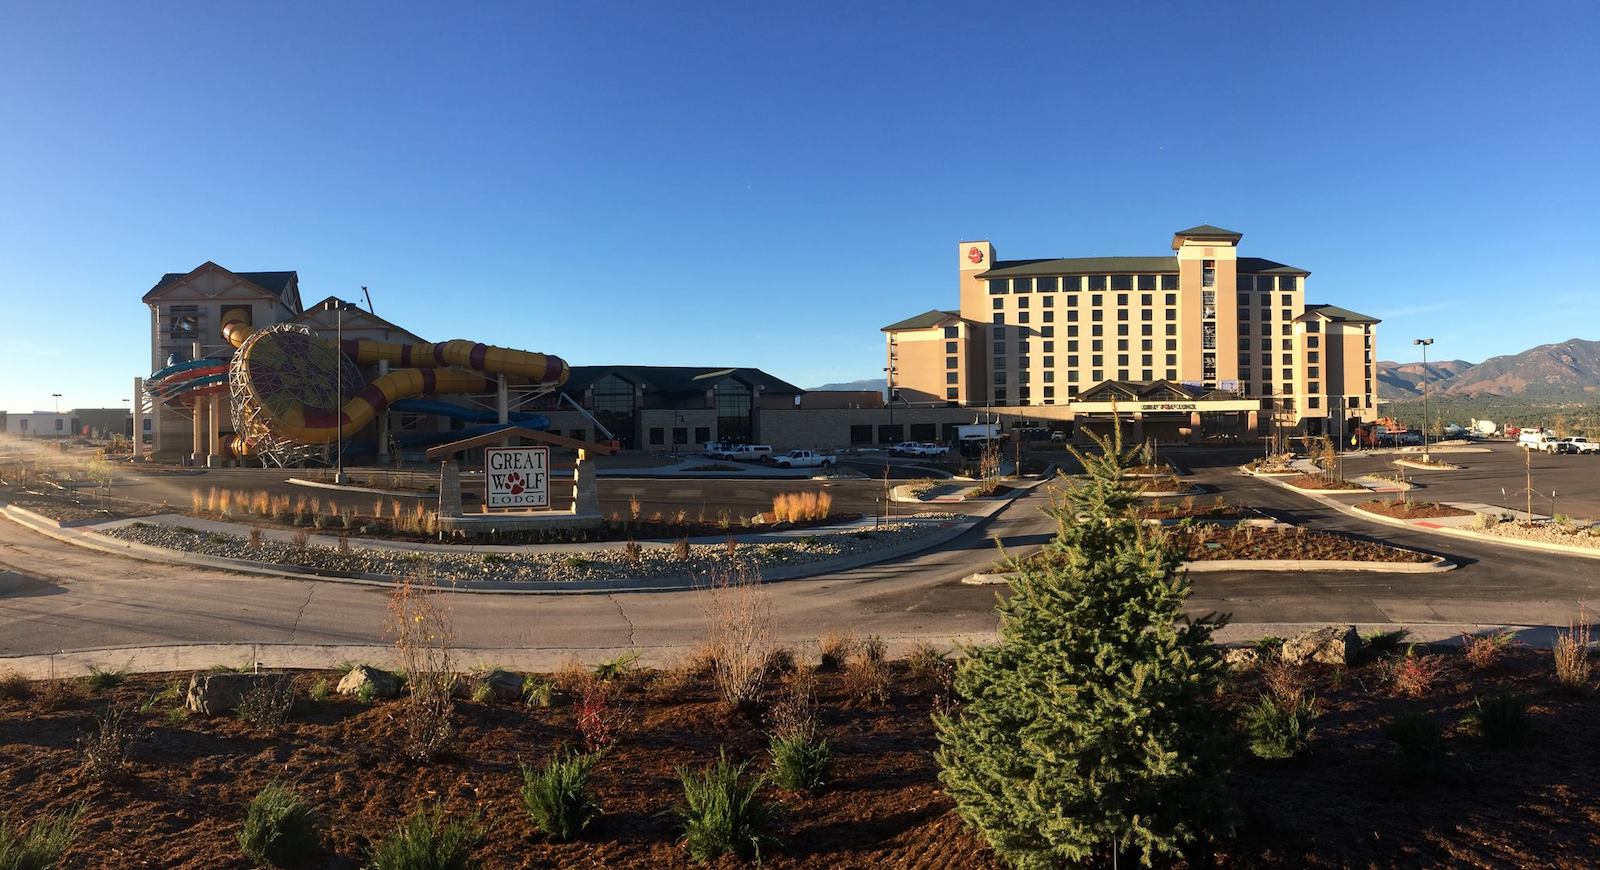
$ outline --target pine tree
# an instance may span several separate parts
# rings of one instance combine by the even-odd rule
[[[969,650],[956,676],[960,712],[937,718],[941,779],[965,820],[979,830],[1003,859],[1020,868],[1045,868],[1086,861],[1108,861],[1113,854],[1136,856],[1147,865],[1176,858],[1226,826],[1226,802],[1221,783],[1222,720],[1213,704],[1220,678],[1220,662],[1209,637],[1220,622],[1187,619],[1183,607],[1190,590],[1178,554],[1158,527],[1142,523],[1135,513],[1139,489],[1122,476],[1131,458],[1118,432],[1109,439],[1096,438],[1098,455],[1073,451],[1087,471],[1052,508],[1059,532],[1040,557],[1017,564],[1010,596],[998,605],[999,645]]]

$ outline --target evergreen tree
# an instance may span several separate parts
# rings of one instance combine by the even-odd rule
[[[1222,719],[1213,705],[1220,678],[1220,662],[1209,636],[1221,622],[1190,621],[1182,611],[1190,588],[1166,534],[1136,517],[1139,488],[1122,476],[1130,460],[1117,431],[1110,440],[1097,438],[1099,455],[1073,451],[1087,471],[1051,509],[1060,530],[1041,556],[1016,566],[1010,596],[999,605],[999,645],[972,649],[959,668],[955,685],[962,702],[958,714],[936,717],[942,781],[966,821],[976,827],[1004,860],[1020,868],[1045,868],[1086,861],[1108,861],[1113,853],[1138,857],[1145,865],[1178,857],[1226,824],[1221,762]]]

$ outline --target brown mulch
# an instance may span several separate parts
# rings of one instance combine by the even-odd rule
[[[1474,512],[1438,503],[1375,499],[1370,501],[1362,502],[1355,505],[1359,509],[1391,517],[1403,519],[1413,519],[1470,516]]]
[[[1203,520],[1239,519],[1253,515],[1250,509],[1223,501],[1219,498],[1210,501],[1200,502],[1192,498],[1186,498],[1176,501],[1171,501],[1158,497],[1139,510],[1141,516],[1148,519],[1175,519],[1192,518]]]
[[[1298,527],[1286,529],[1247,526],[1227,526],[1201,525],[1189,530],[1177,529],[1173,534],[1186,559],[1203,561],[1232,559],[1339,560],[1405,563],[1429,562],[1433,557],[1428,554],[1329,532]]]
[[[151,516],[171,512],[172,508],[112,498],[103,499],[92,494],[88,487],[77,500],[64,496],[38,495],[31,494],[7,495],[6,502],[57,521],[69,522],[81,520],[105,520]]]
[[[551,843],[533,829],[518,800],[519,762],[538,762],[558,745],[578,742],[569,701],[546,709],[458,702],[459,736],[452,755],[422,766],[400,759],[394,702],[302,701],[293,721],[273,735],[232,718],[167,720],[168,700],[134,716],[141,730],[128,777],[105,784],[79,770],[74,740],[109,701],[134,709],[171,678],[145,675],[96,695],[78,680],[59,701],[0,699],[0,814],[29,820],[85,802],[84,832],[69,854],[68,867],[245,868],[235,841],[247,801],[270,780],[284,780],[320,806],[329,849],[313,866],[357,868],[368,846],[413,808],[440,800],[453,816],[480,812],[487,837],[475,855],[488,867],[689,867],[670,809],[680,798],[676,765],[704,766],[725,746],[733,758],[761,760],[765,742],[760,730],[725,714],[703,683],[669,696],[643,673],[627,676],[623,698],[634,710],[634,724],[596,770],[594,782],[607,816],[578,843]],[[1600,701],[1559,692],[1547,653],[1512,647],[1492,670],[1474,671],[1453,651],[1431,691],[1416,699],[1401,698],[1389,684],[1389,660],[1303,671],[1319,711],[1306,757],[1271,763],[1240,754],[1228,776],[1239,819],[1235,836],[1219,844],[1218,865],[1279,867],[1592,866],[1600,850],[1600,760],[1593,727]],[[776,830],[781,843],[763,856],[770,866],[817,868],[991,868],[999,865],[980,839],[961,823],[937,785],[929,690],[900,677],[892,703],[874,708],[849,706],[837,675],[821,675],[822,721],[837,756],[833,782],[817,795],[766,792],[783,807]],[[1449,753],[1443,776],[1425,780],[1408,773],[1383,730],[1389,718],[1422,712],[1443,724]],[[1462,722],[1477,696],[1521,694],[1530,701],[1533,739],[1517,748],[1494,750],[1478,741]],[[1235,676],[1220,703],[1233,705],[1257,699],[1261,677],[1251,672]]]
[[[1342,479],[1323,474],[1301,474],[1287,479],[1283,482],[1298,488],[1314,490],[1359,490],[1363,488],[1358,485]]]

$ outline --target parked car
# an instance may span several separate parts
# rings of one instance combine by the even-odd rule
[[[941,457],[949,453],[949,449],[947,446],[933,442],[919,442],[922,449],[922,456],[931,457]]]
[[[1551,433],[1542,429],[1534,428],[1522,429],[1518,437],[1518,446],[1524,449],[1535,450],[1550,453],[1557,453],[1562,451],[1559,440]]]
[[[727,451],[725,458],[739,461],[752,462],[759,462],[768,460],[774,452],[770,445],[758,444],[736,445]]]
[[[811,450],[796,449],[783,454],[772,457],[771,461],[780,468],[829,467],[837,463],[837,459],[830,455],[824,454]]]
[[[890,447],[890,453],[895,456],[916,457],[933,457],[942,455],[949,450],[941,445],[930,442],[918,442],[908,441],[896,444]]]
[[[1600,453],[1600,442],[1590,441],[1584,437],[1578,436],[1563,439],[1559,442],[1561,446],[1561,452],[1577,454],[1592,453]]]
[[[705,443],[703,453],[706,457],[714,459],[724,459],[729,458],[729,452],[732,448],[732,445],[719,441]]]

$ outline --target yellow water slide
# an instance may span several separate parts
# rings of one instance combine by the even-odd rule
[[[282,326],[257,332],[251,329],[246,312],[235,308],[223,315],[223,336],[239,350],[229,378],[233,392],[253,414],[245,415],[277,436],[308,445],[326,444],[357,434],[396,400],[419,396],[492,392],[496,387],[495,376],[504,375],[511,384],[558,387],[569,378],[569,366],[559,357],[459,340],[437,343],[401,344],[360,339],[344,340],[341,347],[308,331]],[[380,362],[398,367],[365,385],[357,367]]]

